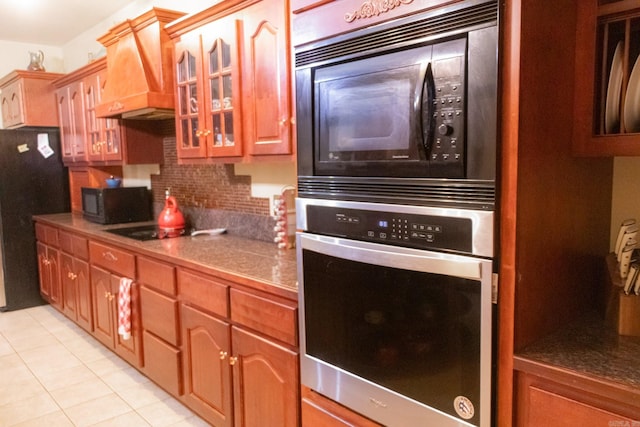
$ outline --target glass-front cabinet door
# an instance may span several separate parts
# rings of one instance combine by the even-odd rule
[[[204,63],[206,126],[212,133],[208,139],[209,145],[209,155],[215,157],[242,156],[242,147],[240,111],[241,98],[240,93],[240,80],[238,66],[238,49],[237,28],[241,23],[234,19],[223,19],[203,27],[202,35],[203,55]]]
[[[176,73],[176,86],[177,94],[176,117],[177,152],[179,157],[186,158],[206,158],[206,135],[202,128],[200,115],[201,91],[201,86],[198,82],[201,78],[201,72],[197,72],[201,66],[200,54],[201,48],[199,35],[195,33],[189,33],[182,36],[175,46],[177,66]]]
[[[106,69],[96,74],[88,76],[84,81],[83,89],[84,97],[84,110],[85,116],[88,158],[94,161],[122,160],[121,144],[120,139],[120,131],[118,119],[110,118],[97,118],[95,109],[96,105],[100,103],[102,91],[106,81]]]
[[[178,157],[185,158],[228,157],[242,155],[240,111],[240,82],[238,68],[238,60],[237,21],[229,19],[221,19],[184,35],[175,43],[177,67],[176,76],[177,110],[176,115]]]

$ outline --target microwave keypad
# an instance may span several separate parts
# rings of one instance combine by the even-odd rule
[[[464,131],[464,97],[462,85],[458,82],[452,82],[448,79],[436,79],[436,97],[434,101],[434,127],[435,131],[433,144],[430,153],[430,160],[433,162],[464,162],[464,149],[463,139]]]

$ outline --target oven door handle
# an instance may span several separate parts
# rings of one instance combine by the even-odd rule
[[[474,280],[479,280],[490,271],[483,271],[483,267],[491,269],[491,261],[478,258],[394,246],[304,233],[297,233],[298,247],[302,250],[308,250],[343,259],[370,264],[419,272],[438,274]]]

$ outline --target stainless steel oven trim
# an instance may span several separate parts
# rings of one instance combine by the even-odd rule
[[[372,255],[378,263],[382,259],[388,267],[408,268],[415,271],[422,271],[426,267],[448,272],[451,276],[467,278],[468,271],[476,271],[481,288],[481,306],[480,321],[481,325],[480,372],[481,401],[479,405],[481,413],[480,426],[489,426],[491,422],[491,362],[492,322],[491,293],[492,261],[486,259],[409,249],[392,246],[310,234],[298,232],[296,238],[297,242],[299,295],[299,322],[300,332],[301,378],[302,384],[357,411],[365,414],[390,427],[396,426],[401,427],[408,425],[423,426],[436,425],[446,427],[473,426],[471,424],[415,401],[306,354],[303,259],[302,254],[303,250],[311,250],[359,261],[366,258],[368,263],[373,263]],[[429,261],[415,263],[408,267],[403,261],[397,265],[393,263],[408,253],[412,258],[417,257],[418,252]],[[471,267],[456,271],[450,271],[450,263],[458,262]],[[433,265],[441,262],[443,267]]]
[[[466,218],[472,220],[472,250],[470,255],[493,258],[494,254],[494,212],[468,209],[438,207],[418,206],[387,204],[323,199],[296,198],[296,222],[298,229],[305,231],[308,230],[306,210],[308,205],[335,207],[349,209],[360,209],[374,211],[390,212],[460,218]]]

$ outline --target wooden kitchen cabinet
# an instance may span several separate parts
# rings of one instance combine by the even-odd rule
[[[62,310],[63,304],[61,288],[60,275],[59,240],[58,229],[47,225],[39,224],[35,224],[35,230],[37,242],[36,252],[37,250],[40,287],[40,291],[43,298],[58,309]]]
[[[247,7],[243,14],[243,76],[242,83],[244,132],[249,154],[255,156],[264,155],[292,154],[294,123],[292,101],[291,55],[288,10],[285,3],[278,0],[262,0]]]
[[[637,409],[632,407],[634,403],[616,399],[615,392],[598,395],[594,389],[584,388],[577,384],[573,386],[547,378],[522,372],[517,372],[517,410],[514,423],[518,427],[535,427],[539,426],[560,427],[571,425],[588,426],[634,425],[640,421],[640,414]]]
[[[234,356],[237,360],[234,365],[234,413],[236,426],[261,427],[298,427],[299,409],[299,394],[298,353],[273,341],[238,327],[232,327],[232,347]]]
[[[59,252],[56,248],[37,242],[37,249],[40,280],[40,291],[44,299],[57,308],[62,308],[59,260]]]
[[[317,426],[330,427],[382,427],[381,425],[370,420],[333,401],[306,387],[302,386],[302,401],[301,405],[302,427],[313,427]]]
[[[178,157],[183,158],[196,158],[242,156],[242,132],[240,102],[232,102],[239,99],[240,85],[238,23],[231,17],[226,17],[203,26],[180,37],[174,44],[177,70],[176,75],[176,95],[177,105],[176,120]]]
[[[61,74],[38,71],[27,71],[17,70],[0,79],[0,101],[2,113],[2,124],[5,129],[11,129],[26,126],[35,126],[58,127],[58,120],[55,114],[55,102],[54,93],[55,87],[51,84],[54,79],[58,78]]]
[[[322,1],[312,0],[291,0],[290,4],[292,19],[292,45],[297,46],[323,39],[347,32],[378,24],[385,21],[446,6],[464,0],[423,0],[419,2],[402,1],[377,3],[360,0],[326,0]]]
[[[61,275],[61,282],[63,301],[63,312],[88,332],[92,332],[92,324],[91,295],[89,273],[89,256],[87,239],[64,231],[59,231],[61,254],[60,253]]]
[[[574,99],[575,122],[574,127],[573,150],[577,155],[600,156],[640,156],[640,104],[637,100],[640,96],[640,6],[634,0],[604,1],[591,0],[577,3],[576,70],[575,76],[576,88]]]
[[[269,307],[269,299],[247,292],[230,289],[230,285],[217,279],[185,270],[178,270],[178,282],[181,305],[182,338],[184,354],[185,403],[208,421],[217,426],[235,426],[276,427],[297,426],[299,417],[299,402],[299,369],[295,315],[297,310],[293,305],[275,300]],[[295,345],[287,344],[291,340]]]
[[[182,368],[182,356],[180,348],[180,328],[177,297],[176,292],[176,276],[174,267],[143,256],[137,256],[138,280],[140,287],[140,311],[144,356],[143,371],[150,378],[174,396],[178,397],[183,393]]]
[[[124,120],[113,118],[101,118],[97,116],[96,109],[101,100],[106,82],[106,58],[101,58],[55,80],[57,105],[61,135],[63,160],[67,165],[114,166],[129,164],[155,164],[163,162],[163,149],[162,142],[164,127],[160,122],[151,120]]]
[[[174,40],[174,55],[176,67],[176,107],[177,151],[180,159],[225,159],[251,161],[252,156],[267,155],[291,155],[293,130],[291,74],[288,23],[288,12],[282,2],[271,0],[252,2],[235,0],[217,4],[201,12],[182,19],[167,26],[168,33]]]
[[[131,337],[125,341],[118,333],[118,302],[119,286],[121,277],[135,279],[135,256],[128,252],[112,246],[93,241],[89,241],[89,249],[91,268],[90,273],[93,319],[93,334],[97,339],[135,367],[141,368],[143,355],[141,349],[139,295],[138,284],[134,282],[131,287]]]
[[[89,161],[122,161],[122,152],[120,131],[120,127],[117,119],[109,118],[98,118],[96,114],[96,107],[100,102],[103,89],[106,82],[106,65],[82,79],[84,99],[85,99],[84,112],[86,127],[86,138],[85,143],[87,150],[87,157]]]
[[[86,138],[86,131],[84,118],[83,85],[83,81],[72,82],[55,90],[58,116],[59,120],[62,155],[62,159],[65,164],[85,162],[87,158],[86,146],[85,142]]]

